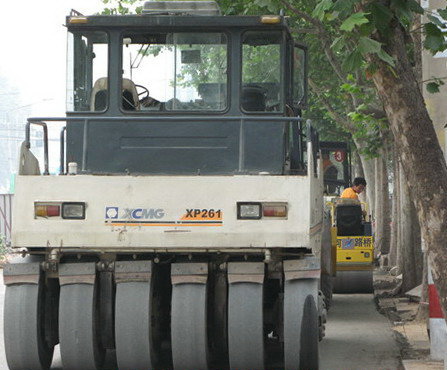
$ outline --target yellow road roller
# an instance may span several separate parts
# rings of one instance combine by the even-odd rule
[[[334,198],[330,203],[332,224],[331,229],[332,242],[333,248],[336,248],[336,276],[334,280],[333,293],[373,293],[374,244],[371,223],[366,221],[363,217],[362,205],[358,200]]]

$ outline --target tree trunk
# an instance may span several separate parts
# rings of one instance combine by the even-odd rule
[[[387,158],[387,153],[386,148],[382,148],[379,157],[375,158],[375,163],[376,167],[375,171],[376,175],[375,177],[376,181],[375,188],[375,250],[383,255],[388,254],[390,249],[390,218],[389,211],[390,213],[388,182],[388,173],[386,164]]]
[[[428,293],[428,273],[427,254],[423,252],[423,270],[421,292],[421,297],[416,318],[416,320],[424,321],[428,319],[429,317]]]
[[[422,256],[420,238],[420,230],[416,212],[413,204],[411,200],[410,194],[406,179],[403,171],[400,171],[400,193],[401,197],[400,206],[401,222],[400,226],[401,234],[400,246],[401,254],[399,269],[402,273],[402,284],[401,288],[404,293],[415,287],[421,283],[422,269]]]
[[[375,253],[376,257],[381,251],[382,238],[383,232],[382,222],[383,212],[383,202],[381,202],[380,186],[382,173],[382,166],[381,159],[377,156],[374,160],[375,175],[374,180],[375,181],[374,188],[375,193],[374,194],[375,201],[374,208],[372,214],[374,214],[374,219]]]
[[[410,185],[424,239],[427,247],[429,263],[432,267],[433,278],[445,313],[447,310],[447,276],[445,272],[447,267],[447,210],[447,167],[431,120],[429,116],[407,55],[403,28],[395,19],[386,38],[377,40],[387,45],[386,51],[393,56],[396,63],[394,70],[387,64],[374,57],[374,62],[378,67],[373,76],[373,80],[386,111],[400,160],[407,180]]]
[[[352,172],[351,177],[355,178],[356,177],[365,177],[361,160],[360,156],[357,150],[353,150],[352,155]]]
[[[360,157],[364,174],[364,177],[367,183],[366,192],[366,199],[363,199],[368,203],[369,213],[374,217],[373,210],[374,212],[375,198],[375,170],[374,159],[366,159],[364,155],[359,154]],[[357,148],[361,148],[360,144],[356,143]],[[363,200],[362,197],[361,195],[361,200]],[[365,198],[365,195],[362,196]]]
[[[397,266],[398,244],[398,230],[397,232],[399,222],[398,217],[398,208],[400,196],[399,191],[399,169],[397,157],[396,152],[393,145],[393,154],[392,158],[393,166],[393,189],[391,226],[391,239],[390,243],[389,264],[390,267]]]

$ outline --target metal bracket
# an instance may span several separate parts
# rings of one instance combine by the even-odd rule
[[[16,263],[6,264],[3,270],[4,280],[4,284],[8,286],[15,284],[38,284],[39,282],[41,271],[41,266],[39,262],[33,262],[31,263]]]
[[[206,284],[208,277],[208,263],[173,263],[171,266],[171,280],[173,285],[191,283],[202,284]]]
[[[232,262],[228,264],[228,281],[230,284],[248,282],[252,283],[263,284],[264,280],[265,270],[265,264],[262,262]]]
[[[319,260],[315,257],[307,257],[297,260],[287,260],[283,262],[283,266],[285,278],[286,281],[301,279],[319,279],[321,273],[320,264]]]
[[[96,263],[92,262],[90,263],[68,263],[59,265],[59,281],[61,286],[71,284],[89,284],[93,285],[95,283],[96,275]]]
[[[152,261],[116,261],[115,264],[115,280],[116,284],[122,283],[133,282],[146,282],[150,281],[152,272]]]

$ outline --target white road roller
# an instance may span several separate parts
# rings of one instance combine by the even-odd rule
[[[317,135],[300,118],[306,95],[306,48],[293,40],[283,16],[222,16],[214,2],[147,2],[141,15],[85,16],[75,12],[67,17],[68,45],[67,117],[38,117],[27,120],[27,139],[21,149],[13,222],[13,246],[21,255],[5,267],[5,342],[8,365],[11,370],[34,370],[49,369],[55,345],[59,344],[63,369],[78,370],[102,369],[106,352],[117,358],[115,368],[122,370],[172,369],[179,370],[221,369],[294,369],[309,370],[318,368],[318,342],[325,318],[320,288],[320,275],[330,275],[330,263],[321,263],[322,256],[330,255],[330,242],[323,243],[323,187]],[[38,124],[44,131],[56,121],[67,122],[61,134],[60,174],[49,174],[48,153],[40,164],[33,154],[29,139],[30,127]],[[47,135],[43,135],[46,152],[48,147]]]

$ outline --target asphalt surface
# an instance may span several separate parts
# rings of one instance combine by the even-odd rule
[[[401,369],[399,358],[400,354],[398,345],[394,339],[390,322],[376,310],[372,294],[353,294],[351,295],[334,295],[332,306],[329,311],[326,329],[326,336],[320,344],[320,370],[394,370]]]
[[[376,311],[372,295],[335,295],[333,304],[329,312],[325,338],[320,344],[320,370],[396,370],[400,368],[399,361],[399,349],[393,338],[391,327],[387,319]],[[3,281],[2,270],[0,273],[0,370],[8,370],[4,351],[3,330],[3,307],[5,291]],[[62,370],[60,353],[57,347],[51,370]],[[107,370],[113,370],[117,367],[109,360]]]

